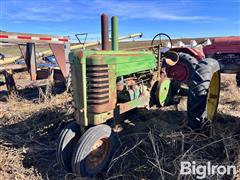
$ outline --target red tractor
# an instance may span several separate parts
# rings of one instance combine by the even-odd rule
[[[157,50],[153,47],[163,46],[170,43],[170,51],[174,51],[179,53],[179,60],[176,64],[172,66],[166,65],[165,70],[168,77],[174,80],[181,82],[187,83],[189,87],[188,94],[188,109],[187,107],[189,124],[192,128],[197,129],[201,127],[208,120],[212,121],[216,115],[219,98],[220,86],[220,73],[232,73],[236,74],[237,85],[240,86],[240,36],[232,37],[225,37],[213,38],[210,45],[203,45],[207,40],[201,42],[195,47],[172,47],[172,41],[169,36],[163,33],[159,33],[153,38],[152,43],[153,50],[156,54]]]

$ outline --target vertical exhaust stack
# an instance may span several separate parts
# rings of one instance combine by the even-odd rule
[[[112,32],[111,36],[112,34],[111,38],[112,44],[112,49],[113,51],[117,51],[119,50],[118,35],[118,20],[117,16],[113,16],[111,19],[111,34]]]
[[[101,17],[101,36],[102,46],[102,50],[109,50],[109,37],[108,22],[108,16],[106,14],[102,14]]]

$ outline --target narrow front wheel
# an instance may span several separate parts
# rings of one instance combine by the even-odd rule
[[[72,168],[73,172],[83,177],[91,177],[96,175],[105,171],[113,156],[116,149],[118,145],[118,141],[116,135],[112,130],[110,126],[103,124],[102,125],[98,125],[88,129],[83,135],[78,142],[73,153],[72,160]]]

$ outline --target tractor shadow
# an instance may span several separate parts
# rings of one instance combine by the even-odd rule
[[[185,111],[179,111],[174,107],[170,107],[172,108],[166,107],[168,108],[152,110],[141,109],[137,109],[130,111],[123,115],[122,119],[123,125],[124,126],[128,129],[135,131],[135,132],[144,130],[155,127],[157,128],[159,132],[164,133],[166,133],[174,131],[182,131],[186,130],[188,122],[187,121],[187,112]],[[218,113],[215,120],[213,124],[215,129],[215,133],[217,134],[226,133],[240,133],[240,117],[236,115],[237,116],[222,113]],[[239,102],[231,101],[230,104],[235,104],[239,105]]]
[[[20,150],[24,148],[26,152],[22,152],[23,158],[23,167],[27,169],[32,167],[41,175],[43,179],[64,179],[66,173],[58,163],[55,156],[56,152],[57,139],[61,131],[67,123],[66,121],[74,117],[61,111],[57,107],[52,109],[47,109],[35,113],[20,122],[13,124],[0,126],[0,139],[2,142],[6,142],[7,146],[14,149]],[[186,116],[185,112],[181,112],[173,110],[147,110],[139,109],[131,111],[123,116],[122,118],[124,122],[123,125],[124,131],[119,134],[120,138],[130,134],[134,134],[141,139],[140,135],[145,133],[144,137],[151,129],[157,129],[158,131],[166,134],[172,132],[177,132],[182,130],[185,128]],[[219,125],[218,129],[222,129],[222,131],[234,132],[239,133],[240,125],[240,119],[233,116],[223,115],[218,115]],[[131,144],[129,148],[132,146],[131,141],[127,140],[127,142]],[[168,152],[174,156],[173,152]],[[4,120],[6,123],[7,119]]]

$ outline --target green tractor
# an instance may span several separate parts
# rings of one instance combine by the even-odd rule
[[[189,95],[188,90],[181,85],[190,83],[191,97],[190,105],[198,100],[206,104],[198,111],[203,113],[194,115],[195,107],[189,113],[190,117],[195,119],[199,116],[203,116],[206,111],[208,116],[213,119],[215,114],[218,101],[219,85],[214,84],[219,82],[219,76],[217,75],[212,77],[208,72],[213,71],[217,72],[219,68],[211,69],[205,69],[207,76],[209,75],[210,81],[203,83],[201,87],[198,87],[200,83],[194,84],[200,79],[193,79],[197,77],[194,73],[202,73],[201,66],[197,67],[199,63],[197,59],[188,54],[172,50],[162,53],[166,40],[162,41],[160,36],[169,37],[164,34],[158,34],[159,39],[157,42],[155,37],[152,44],[154,53],[141,51],[119,51],[113,36],[117,34],[113,33],[112,38],[113,50],[91,51],[93,50],[78,50],[70,53],[71,73],[75,112],[74,117],[74,121],[67,125],[60,135],[57,150],[57,158],[59,163],[68,171],[84,177],[91,177],[105,171],[119,145],[117,134],[113,129],[115,123],[108,123],[115,121],[124,113],[136,108],[150,108],[154,106],[161,107],[179,103],[179,96]],[[209,91],[210,82],[213,77],[214,88]],[[207,108],[207,99],[211,105],[211,113]],[[210,60],[209,62],[214,66],[214,62]],[[168,42],[172,43],[170,37]],[[200,93],[198,97],[195,93]],[[213,102],[212,104],[211,100],[218,100]],[[203,64],[207,61],[202,60]],[[173,68],[178,66],[177,70]]]

